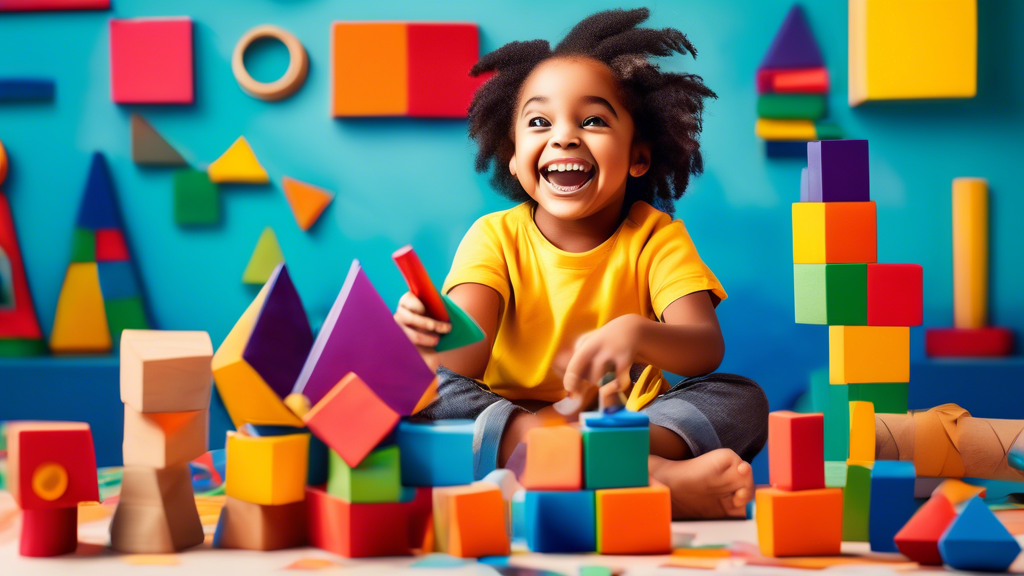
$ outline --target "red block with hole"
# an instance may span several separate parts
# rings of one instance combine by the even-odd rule
[[[818,489],[825,488],[824,467],[824,425],[823,414],[799,414],[788,410],[769,413],[769,472],[771,485],[775,488],[787,491]]]
[[[867,268],[867,324],[871,326],[917,326],[922,324],[923,294],[923,275],[922,266],[915,264],[876,264],[868,263]]]

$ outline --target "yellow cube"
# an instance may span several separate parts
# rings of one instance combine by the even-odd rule
[[[849,0],[849,102],[852,107],[871,100],[939,98],[968,98],[976,96],[977,78],[977,0]]]
[[[825,212],[827,203],[819,202],[801,202],[792,204],[793,262],[801,264],[826,262],[826,232],[825,227],[826,217]]]
[[[896,383],[909,382],[910,365],[909,327],[871,326],[829,326],[829,363],[831,384],[871,383]]]
[[[226,495],[247,502],[266,505],[287,504],[303,500],[307,474],[310,434],[293,434],[278,436],[257,437],[228,432],[226,447]]]

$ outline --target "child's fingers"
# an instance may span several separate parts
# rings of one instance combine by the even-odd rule
[[[395,314],[395,319],[404,326],[427,332],[436,333],[447,333],[451,329],[450,324],[437,321],[429,317],[416,313],[408,308],[399,307]]]
[[[399,309],[406,309],[418,315],[426,316],[426,308],[422,301],[415,296],[412,292],[407,292],[400,298],[399,305]]]
[[[433,348],[439,343],[439,337],[433,333],[424,332],[402,325],[400,325],[408,338],[415,345],[424,347]]]
[[[600,375],[595,380],[591,375],[591,364],[595,352],[588,347],[584,346],[576,350],[569,362],[563,380],[563,384],[566,390],[572,393],[577,393],[599,381]]]

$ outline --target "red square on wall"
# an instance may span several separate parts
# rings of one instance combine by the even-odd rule
[[[109,20],[112,101],[123,104],[191,104],[194,99],[193,41],[192,20],[187,17],[151,18]]]
[[[474,92],[490,75],[473,78],[468,73],[479,58],[479,37],[477,24],[465,23],[408,23],[408,115],[414,117],[432,117],[465,118]]]

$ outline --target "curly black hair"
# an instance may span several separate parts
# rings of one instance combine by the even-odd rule
[[[640,199],[670,213],[674,211],[674,201],[684,194],[691,174],[698,175],[703,171],[703,160],[698,139],[701,131],[704,98],[717,98],[698,75],[663,72],[649,60],[653,56],[669,56],[674,52],[696,56],[696,49],[680,31],[670,28],[660,30],[636,27],[650,17],[648,8],[630,10],[610,10],[595,14],[579,22],[552,51],[546,40],[511,42],[482,57],[469,73],[473,76],[495,72],[475,93],[469,109],[469,135],[478,145],[475,166],[477,171],[486,172],[494,165],[492,184],[505,196],[514,201],[527,201],[531,198],[506,168],[514,152],[513,132],[515,112],[522,86],[529,75],[540,63],[552,58],[581,57],[596,60],[608,66],[619,81],[637,130],[636,138],[651,146],[650,168],[644,176],[628,178],[624,210]]]

